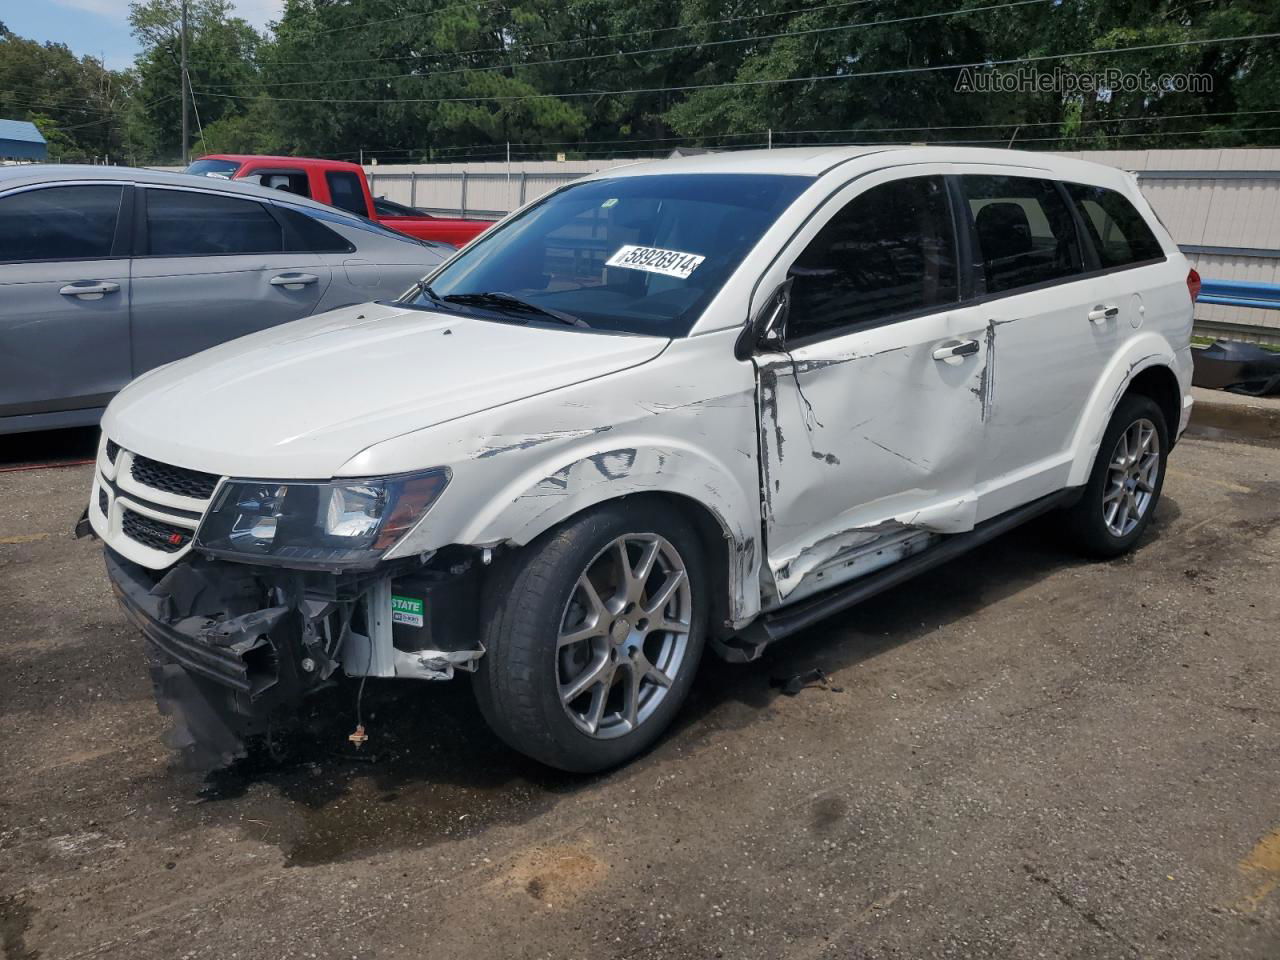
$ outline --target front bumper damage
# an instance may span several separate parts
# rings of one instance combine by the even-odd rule
[[[473,671],[484,651],[477,639],[478,564],[468,555],[387,564],[385,569],[359,574],[306,573],[193,557],[156,573],[106,548],[106,566],[113,590],[127,616],[141,630],[158,707],[173,723],[166,739],[195,768],[212,768],[246,754],[246,741],[292,724],[303,698],[334,685],[339,675],[445,680],[457,670]]]

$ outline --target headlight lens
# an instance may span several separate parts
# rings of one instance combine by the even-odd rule
[[[196,547],[207,554],[241,560],[304,568],[325,569],[373,566],[430,508],[449,482],[449,471],[443,468],[416,474],[384,478],[319,482],[285,482],[233,480],[224,483],[196,535]]]

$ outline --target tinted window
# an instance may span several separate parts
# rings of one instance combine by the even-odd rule
[[[812,180],[797,176],[724,174],[664,174],[608,178],[577,183],[550,195],[507,222],[480,235],[432,279],[432,288],[441,296],[503,291],[542,307],[573,314],[595,328],[670,336],[686,336],[694,321],[774,220]],[[408,302],[430,308],[432,302],[422,295]]]
[[[356,214],[363,216],[367,215],[368,211],[359,178],[354,173],[340,172],[326,172],[326,178],[330,192],[332,205]]]
[[[790,268],[792,280],[791,305],[787,322],[787,339],[797,339],[951,303],[957,299],[957,274],[953,226],[945,186],[940,177],[902,179],[874,187],[849,202],[818,234]]]
[[[275,209],[278,214],[285,219],[290,236],[288,242],[288,249],[324,253],[349,252],[355,251],[355,246],[336,232],[303,212],[277,205]]]
[[[122,186],[84,185],[55,187],[32,190],[0,198],[0,261],[97,258],[110,256],[119,212]]]
[[[1054,183],[1040,179],[996,176],[961,176],[960,181],[974,224],[988,292],[1000,292],[1056,279],[1081,272],[1081,257],[1073,220]]]
[[[282,228],[262,205],[254,201],[211,194],[172,190],[147,190],[147,222],[148,254],[160,256],[222,255],[281,252],[284,248]]]
[[[1146,222],[1129,200],[1118,192],[1099,187],[1076,184],[1065,184],[1075,204],[1104,268],[1116,267],[1147,261],[1164,259],[1164,254],[1157,239]]]

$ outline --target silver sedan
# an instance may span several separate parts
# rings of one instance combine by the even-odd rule
[[[0,433],[96,424],[105,405],[127,382],[148,370],[242,335],[345,305],[398,296],[454,251],[449,245],[419,241],[334,208],[287,193],[251,185],[132,168],[34,165],[0,168]]]

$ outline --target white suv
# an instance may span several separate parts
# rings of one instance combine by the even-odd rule
[[[469,671],[483,715],[510,745],[550,765],[586,772],[623,762],[652,743],[681,706],[706,646],[731,659],[752,660],[768,644],[1050,509],[1089,552],[1107,557],[1130,549],[1149,523],[1160,494],[1166,459],[1190,412],[1192,306],[1199,282],[1126,173],[1085,162],[1007,150],[810,149],[712,155],[615,169],[560,189],[508,217],[398,300],[352,307],[252,335],[151,372],[129,385],[108,408],[88,511],[120,600],[145,635],[160,705],[176,717],[178,741],[225,759],[335,674],[438,680]]]

